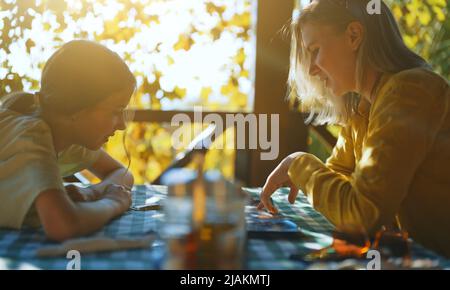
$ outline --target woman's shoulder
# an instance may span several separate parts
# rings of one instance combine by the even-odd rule
[[[438,74],[426,68],[414,68],[412,69],[404,70],[394,74],[390,74],[387,80],[378,93],[376,103],[383,106],[387,106],[387,103],[410,104],[413,99],[415,104],[426,107],[440,105],[444,106],[450,101],[448,100],[450,91],[448,81]]]
[[[394,74],[390,77],[389,84],[392,86],[409,86],[423,89],[427,91],[432,92],[444,90],[448,89],[449,85],[448,81],[437,73],[429,69],[425,68],[411,68],[413,69],[404,70]]]
[[[438,74],[428,69],[422,68],[415,68],[413,69],[405,70],[389,76],[389,78],[380,90],[376,98],[374,103],[371,107],[371,118],[372,120],[381,116],[391,116],[394,114],[407,114],[411,116],[415,114],[417,115],[440,118],[446,114],[450,103],[450,90],[448,82]]]

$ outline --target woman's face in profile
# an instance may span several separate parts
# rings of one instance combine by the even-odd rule
[[[347,31],[339,32],[329,25],[314,23],[307,23],[302,26],[302,37],[305,47],[309,52],[311,56],[311,62],[309,68],[309,75],[320,78],[336,97],[340,97],[349,92],[356,90],[356,78],[355,74],[356,68],[356,52],[351,37]]]

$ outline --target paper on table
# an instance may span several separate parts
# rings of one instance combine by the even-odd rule
[[[147,248],[155,239],[155,235],[145,235],[147,236],[128,238],[119,238],[97,237],[81,238],[68,240],[60,244],[56,245],[48,246],[37,249],[36,254],[39,257],[44,257],[65,256],[69,250],[76,250],[82,253],[102,252],[107,251],[113,251],[129,249]]]

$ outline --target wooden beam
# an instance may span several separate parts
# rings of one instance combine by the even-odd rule
[[[134,114],[133,121],[136,122],[143,122],[170,123],[173,117],[178,114],[186,114],[190,119],[194,121],[195,113],[194,111],[166,111],[146,109],[130,109],[130,113]],[[232,115],[241,114],[244,116],[250,114],[246,112],[236,112],[202,111],[203,118],[207,114],[215,114],[219,115],[222,119],[225,126],[226,117],[227,115],[232,114]]]

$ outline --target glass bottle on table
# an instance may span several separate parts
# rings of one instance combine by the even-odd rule
[[[193,157],[196,169],[195,178],[191,178],[183,185],[169,185],[169,195],[165,205],[166,221],[165,233],[168,255],[165,268],[172,269],[242,269],[243,250],[245,242],[245,196],[239,187],[234,184],[223,179],[218,172],[203,172],[204,155],[198,155]],[[184,191],[181,199],[176,195],[177,190]],[[175,234],[174,228],[183,229]],[[178,204],[183,206],[173,206]],[[184,225],[179,228],[179,224]]]

